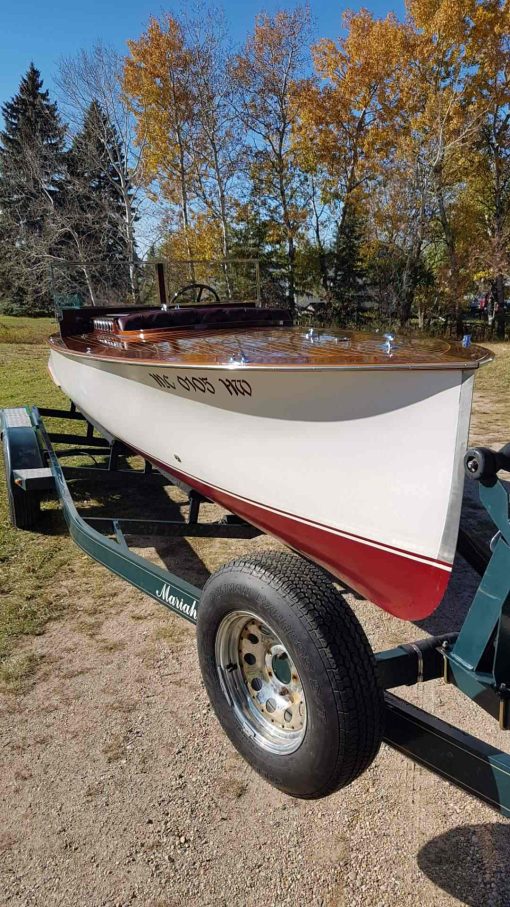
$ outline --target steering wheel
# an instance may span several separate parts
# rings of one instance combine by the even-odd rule
[[[214,302],[217,304],[222,304],[219,296],[215,289],[209,285],[202,283],[190,283],[175,292],[170,301],[169,306],[175,305],[180,297],[189,292],[193,292],[194,296],[196,293],[196,299],[192,300],[191,304],[200,304],[204,291],[210,293],[214,298]]]

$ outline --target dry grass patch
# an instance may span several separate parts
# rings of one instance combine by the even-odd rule
[[[110,764],[119,761],[125,757],[127,752],[126,747],[127,740],[125,733],[120,732],[113,735],[103,748],[103,752],[106,758],[107,763]]]
[[[38,318],[17,316],[0,315],[0,343],[13,345],[26,344],[30,345],[34,344],[45,345],[50,334],[55,333],[58,329],[55,318],[49,317]]]
[[[127,645],[125,641],[115,640],[104,640],[99,639],[99,647],[102,652],[109,653],[113,653],[121,651],[125,649]]]
[[[168,619],[168,622],[160,625],[155,628],[151,637],[156,641],[162,641],[172,645],[184,643],[188,636],[185,626],[180,624],[174,619]]]
[[[11,655],[0,662],[0,692],[17,694],[27,692],[35,680],[36,673],[43,659],[43,656],[39,656],[34,653],[21,653]]]
[[[499,344],[484,344],[495,353],[494,361],[477,372],[475,382],[475,394],[471,430],[472,443],[478,443],[482,442],[486,445],[496,445],[507,440],[510,429],[510,344],[506,343]]]
[[[241,781],[238,779],[230,779],[226,778],[224,785],[221,786],[224,794],[229,795],[234,799],[239,799],[245,795],[248,789],[248,783]]]

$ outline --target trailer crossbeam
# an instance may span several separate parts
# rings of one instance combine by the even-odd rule
[[[390,693],[385,693],[385,725],[384,742],[391,747],[454,785],[486,803],[506,817],[510,817],[510,755],[426,712]]]
[[[125,518],[97,517],[84,517],[89,526],[101,529],[111,527],[116,524],[121,528],[123,533],[142,536],[183,537],[217,538],[232,539],[248,539],[260,536],[262,532],[249,524],[240,522],[214,522],[206,523],[165,520],[149,520]]]
[[[49,440],[53,443],[57,443],[77,445],[84,449],[88,447],[95,448],[100,447],[110,449],[109,445],[105,445],[105,438],[99,438],[88,435],[81,435],[68,433],[52,432],[48,432],[47,435]]]

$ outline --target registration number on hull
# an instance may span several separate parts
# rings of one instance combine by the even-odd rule
[[[189,376],[177,375],[170,377],[165,373],[150,372],[149,376],[159,388],[175,391],[181,390],[189,394],[198,396],[215,395],[219,393],[227,394],[231,397],[252,397],[252,386],[247,380],[239,378],[222,378],[212,379],[196,376]]]

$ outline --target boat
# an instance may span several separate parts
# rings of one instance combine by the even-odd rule
[[[236,303],[154,308],[85,308],[61,312],[60,332],[50,338],[49,370],[54,381],[92,424],[142,456],[173,481],[187,485],[327,569],[332,575],[390,613],[411,621],[428,616],[440,603],[449,580],[456,547],[463,488],[463,459],[467,443],[475,370],[493,356],[481,347],[438,339],[416,339],[368,333],[294,326],[287,310]]]

